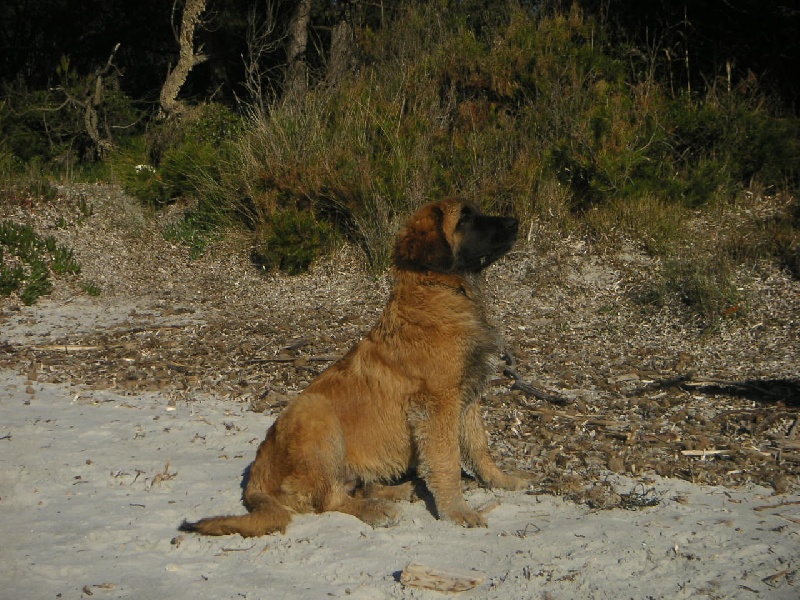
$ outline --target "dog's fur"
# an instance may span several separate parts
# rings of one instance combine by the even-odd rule
[[[496,331],[488,323],[479,287],[480,271],[511,249],[517,233],[517,219],[487,216],[457,199],[426,205],[412,216],[398,238],[394,255],[395,285],[382,316],[368,335],[342,358],[317,377],[304,392],[292,401],[269,429],[252,463],[243,499],[249,515],[206,518],[194,523],[185,522],[181,529],[209,535],[239,534],[252,537],[286,529],[293,512],[337,511],[351,514],[374,526],[395,524],[401,511],[392,500],[408,494],[410,486],[381,487],[415,468],[431,493],[439,516],[466,527],[487,526],[483,516],[466,505],[460,486],[462,467],[486,486],[514,490],[524,487],[525,481],[501,472],[490,457],[478,400],[501,352]],[[353,493],[359,485],[369,493]]]

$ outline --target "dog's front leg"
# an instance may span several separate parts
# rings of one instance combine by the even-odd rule
[[[479,403],[473,401],[463,412],[461,417],[460,438],[460,444],[463,463],[469,472],[477,477],[482,484],[490,488],[498,488],[508,490],[521,490],[528,486],[528,482],[521,478],[506,474],[499,469],[490,455],[487,435]]]
[[[418,454],[418,472],[433,495],[439,517],[467,527],[487,527],[487,522],[481,514],[469,508],[464,499],[461,489],[461,461],[459,443],[459,415],[461,408],[458,398],[452,402],[436,403],[436,406],[413,419],[412,426]]]

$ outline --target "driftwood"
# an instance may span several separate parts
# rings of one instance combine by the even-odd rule
[[[755,507],[753,510],[758,511],[770,510],[783,507],[788,506],[800,505],[800,501],[785,501],[777,504],[769,505],[763,505]]]
[[[485,579],[485,575],[472,571],[439,570],[423,565],[411,563],[402,571],[400,579],[401,583],[407,586],[423,588],[443,592],[459,592],[471,589],[482,583]]]
[[[703,460],[707,457],[721,455],[728,455],[732,452],[730,450],[722,449],[710,449],[706,450],[682,450],[681,454],[685,456],[701,457]]]
[[[762,579],[763,582],[771,587],[776,587],[776,585],[781,579],[785,578],[789,578],[793,576],[796,572],[796,570],[789,569],[785,569]]]
[[[47,351],[70,352],[89,351],[98,349],[98,346],[90,345],[58,344],[46,345],[36,346],[35,348],[39,350]]]

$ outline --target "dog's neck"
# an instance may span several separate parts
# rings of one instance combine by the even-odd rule
[[[397,269],[394,276],[399,279],[410,280],[416,284],[421,286],[450,289],[455,293],[465,296],[474,301],[478,299],[483,280],[482,273],[444,273],[433,271],[412,271]]]

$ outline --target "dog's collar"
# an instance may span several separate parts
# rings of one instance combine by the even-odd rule
[[[435,276],[426,276],[421,284],[427,287],[434,287],[447,289],[452,291],[453,293],[464,296],[471,299],[473,295],[471,290],[468,285],[461,277],[453,275],[445,275],[446,279],[443,278],[441,273],[436,272]],[[456,281],[447,281],[451,279]]]

